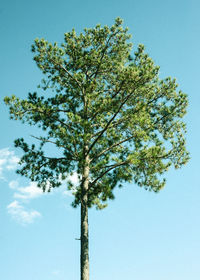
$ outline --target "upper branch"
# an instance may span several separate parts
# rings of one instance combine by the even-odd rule
[[[122,88],[124,83],[125,83],[125,80],[123,80],[119,88],[113,95],[111,98],[113,99],[114,98],[119,94]],[[98,109],[91,118],[90,122],[91,121],[99,114],[99,113],[101,109],[101,107],[99,111]]]
[[[82,85],[69,71],[61,64],[52,59],[53,63],[57,65],[68,74],[68,77],[69,75],[71,79],[75,81],[81,90],[82,90],[83,86]]]
[[[103,59],[107,49],[109,48],[109,43],[112,37],[113,37],[120,31],[117,31],[117,32],[110,35],[106,43],[106,45],[102,52],[102,53],[99,64],[98,64],[96,72],[91,74],[89,77],[90,80],[94,74],[94,79],[96,78],[98,73],[100,69],[100,67],[102,63]]]
[[[88,153],[90,152],[93,147],[103,134],[107,129],[112,122],[116,117],[120,111],[123,106],[131,96],[134,92],[133,90],[122,102],[115,114],[113,115],[104,128],[100,131],[98,136],[97,137],[91,145],[88,151]]]

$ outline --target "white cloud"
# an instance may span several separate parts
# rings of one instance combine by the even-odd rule
[[[77,185],[79,182],[78,174],[76,173],[77,172],[73,173],[73,175],[70,175],[67,179],[71,181],[74,185]]]
[[[12,189],[17,189],[19,185],[18,181],[14,180],[9,182],[9,187]]]
[[[6,167],[8,170],[15,169],[16,168],[18,163],[20,159],[16,156],[12,155],[8,160],[8,162],[6,166]]]
[[[74,173],[68,177],[65,181],[68,182],[66,181],[71,181],[71,182],[74,186],[75,187],[71,190],[64,190],[62,193],[65,195],[69,196],[73,196],[73,194],[76,190],[77,185],[78,186],[80,179],[79,181],[78,174],[76,172]]]
[[[10,148],[5,148],[0,150],[0,179],[9,180],[8,184],[9,188],[13,190],[13,195],[14,201],[7,206],[8,213],[12,216],[15,220],[23,225],[33,223],[35,219],[41,216],[39,212],[33,209],[27,209],[27,205],[32,199],[37,198],[45,194],[42,189],[38,187],[36,182],[31,182],[27,185],[19,185],[21,184],[19,180],[13,180],[9,178],[6,172],[17,168],[18,163],[20,159],[15,155],[14,151],[10,150]],[[72,196],[73,192],[75,192],[80,180],[76,171],[74,174],[69,176],[66,180],[62,181],[60,178],[62,184],[57,191],[61,194],[69,196]],[[66,190],[66,181],[70,181],[74,184],[74,189],[70,191]],[[46,189],[50,188],[50,184],[51,183],[47,182]],[[52,194],[56,192],[56,190],[53,190]]]
[[[19,187],[19,183],[17,180],[13,180],[9,182],[9,187],[15,191],[13,195],[13,197],[18,200],[15,200],[10,204],[7,207],[8,212],[12,217],[15,220],[19,223],[23,225],[29,224],[34,222],[36,218],[40,217],[41,215],[38,211],[34,210],[28,210],[24,207],[22,203],[26,202],[43,194],[43,191],[36,186],[38,185],[34,182],[32,182],[27,186],[23,187]],[[21,199],[21,202],[19,202],[19,199]]]
[[[5,149],[0,149],[0,158],[7,158],[12,154],[14,153],[12,152],[11,152],[9,148],[3,148]]]
[[[0,166],[4,165],[6,163],[6,159],[4,159],[0,158]]]
[[[23,225],[33,223],[35,219],[41,216],[41,214],[37,211],[33,209],[29,210],[24,204],[25,202],[29,202],[29,200],[38,197],[42,195],[43,193],[42,189],[38,188],[36,182],[30,182],[30,184],[26,186],[22,187],[20,185],[19,180],[10,180],[5,171],[9,171],[17,168],[17,165],[20,159],[15,155],[14,151],[11,151],[10,148],[3,148],[5,149],[0,149],[0,179],[3,179],[7,181],[9,180],[8,186],[10,186],[8,187],[14,191],[13,196],[15,200],[7,206],[8,213],[19,223]],[[48,185],[47,183],[47,187],[48,189]]]
[[[0,149],[0,177],[1,179],[4,178],[3,175],[3,171],[7,170],[11,170],[16,168],[18,163],[20,159],[15,155],[15,153],[8,148],[3,148],[5,149]]]
[[[35,182],[31,182],[28,186],[24,187],[17,188],[17,192],[14,193],[14,198],[22,199],[26,200],[35,198],[41,196],[43,194],[43,190],[41,188],[37,187],[37,183]]]
[[[19,202],[15,200],[7,206],[8,212],[16,221],[23,225],[29,224],[34,222],[33,221],[37,218],[41,216],[41,215],[38,211],[34,210],[26,210]]]

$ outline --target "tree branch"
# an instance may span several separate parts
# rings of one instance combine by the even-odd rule
[[[56,143],[50,140],[49,140],[42,138],[37,137],[33,135],[29,135],[32,137],[40,141],[47,142],[54,144],[57,146],[58,146]],[[58,147],[67,148],[65,146],[61,145]]]
[[[89,187],[88,190],[90,189],[92,185],[93,185],[100,179],[109,172],[113,169],[120,166],[130,163],[129,161],[123,161],[125,162],[118,163],[110,166],[110,168],[108,169],[99,176],[92,182],[91,182]]]
[[[53,63],[57,65],[69,75],[67,76],[71,76],[69,77],[74,80],[82,91],[82,86],[80,82],[65,68],[62,64],[60,64],[54,60],[52,59],[50,59],[54,62]]]
[[[119,107],[115,114],[113,115],[104,128],[105,129],[102,129],[99,133],[99,134],[92,144],[91,145],[88,151],[88,153],[90,152],[93,147],[103,134],[107,129],[111,123],[115,118],[118,114],[123,106],[131,96],[134,92],[133,90],[124,100]]]
[[[119,88],[111,98],[113,99],[114,98],[118,95],[121,90],[123,85],[125,82],[125,80],[123,80]],[[98,114],[101,110],[101,107],[99,111],[98,109],[92,117],[91,117],[90,121],[92,121]]]
[[[116,143],[105,149],[101,152],[91,159],[91,163],[94,159],[97,159],[102,155],[113,148],[119,146],[121,144],[126,142],[131,139],[135,137],[136,136],[131,136],[127,138],[117,143]],[[159,118],[155,121],[153,125],[155,126],[157,124],[161,121],[169,116],[173,113],[174,113],[174,112],[176,108],[173,108],[175,109],[171,112]],[[171,125],[169,128],[169,129],[173,127],[175,125]],[[149,129],[148,127],[147,130]]]
[[[70,130],[73,132],[74,130],[71,126],[64,122],[59,119],[52,116],[51,113],[58,112],[67,112],[67,111],[59,109],[58,110],[54,110],[49,112],[50,114],[49,118],[50,117],[53,120],[58,122],[64,126],[65,126]],[[27,109],[22,111],[23,114],[31,112],[34,113],[32,112],[36,112],[44,114],[46,117],[47,113],[46,115],[45,111],[41,110],[38,108],[34,109],[34,108],[30,109]]]
[[[99,71],[100,67],[102,63],[103,58],[108,47],[109,47],[108,45],[112,37],[113,37],[118,33],[120,32],[118,31],[116,32],[115,33],[110,35],[106,43],[106,45],[102,52],[102,53],[99,64],[98,65],[96,72],[91,74],[89,77],[90,80],[94,74],[94,79],[96,78]]]
[[[47,143],[51,143],[59,147],[61,147],[65,149],[66,151],[66,146],[61,145],[57,145],[56,143],[52,141],[47,139],[41,138],[31,135],[30,136],[32,137],[42,142],[42,141]],[[76,160],[76,157],[73,151],[72,153],[72,150],[69,150],[69,151],[71,158],[71,159]],[[57,159],[55,158],[45,157],[43,158],[52,159]],[[65,158],[57,158],[60,159],[67,159]]]
[[[105,149],[96,156],[91,159],[91,163],[94,159],[97,159],[98,158],[106,152],[117,146],[118,146],[123,143],[126,142],[131,139],[135,137],[136,136],[132,136],[130,137],[129,137],[117,143],[116,143]]]

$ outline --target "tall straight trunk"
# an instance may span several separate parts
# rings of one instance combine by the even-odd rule
[[[82,192],[81,212],[81,250],[80,254],[81,272],[81,280],[89,280],[89,245],[88,216],[88,195],[87,190],[88,192],[89,178],[89,157],[87,156],[85,160],[85,164],[83,177]]]

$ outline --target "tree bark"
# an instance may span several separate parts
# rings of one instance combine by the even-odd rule
[[[82,188],[81,215],[81,250],[80,254],[81,272],[81,280],[89,280],[89,240],[88,221],[88,196],[87,192],[89,183],[89,158],[90,157],[86,156],[85,163],[83,178]]]

